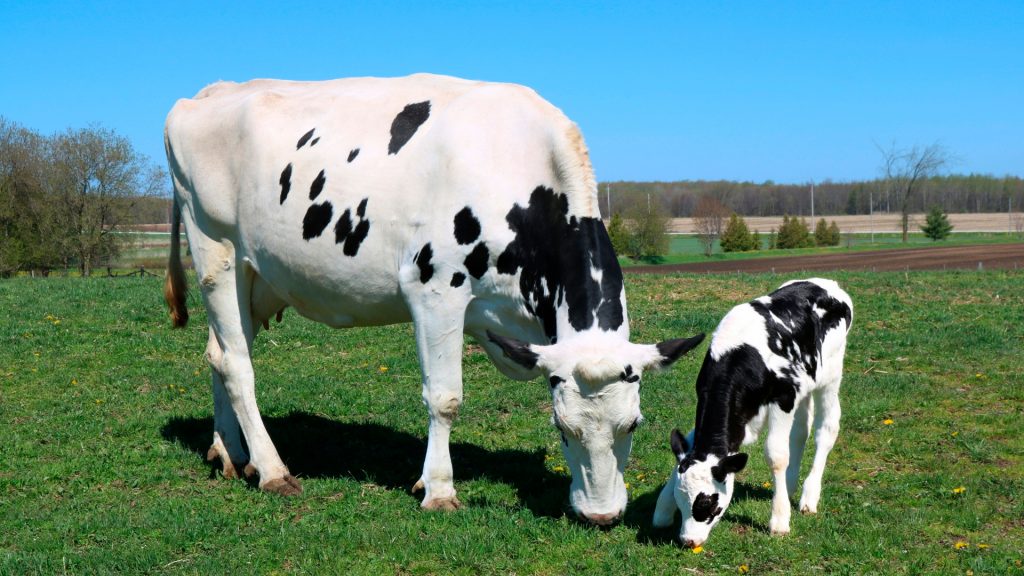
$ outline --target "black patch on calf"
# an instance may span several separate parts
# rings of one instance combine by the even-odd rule
[[[313,135],[315,128],[309,131],[302,136],[298,141],[296,146],[296,150],[301,149],[303,145],[307,143]]]
[[[627,365],[624,370],[619,377],[620,381],[624,381],[629,383],[640,382],[640,376],[634,373],[631,365]]]
[[[722,508],[718,506],[719,495],[717,493],[710,495],[701,492],[695,499],[691,507],[692,517],[696,522],[705,522],[709,524],[713,521],[716,516],[722,512]]]
[[[348,156],[347,161],[347,162],[351,163],[356,157],[359,153],[360,151],[359,147],[355,149],[351,150]]]
[[[601,330],[617,330],[623,323],[623,311],[620,298],[623,287],[621,270],[602,221],[596,217],[568,218],[568,200],[564,194],[557,194],[550,188],[539,186],[532,193],[527,208],[516,204],[505,217],[509,227],[516,235],[497,259],[497,272],[512,275],[521,269],[520,290],[528,308],[541,322],[550,341],[556,340],[556,309],[567,303],[570,324],[577,332],[593,327],[595,320]],[[591,268],[601,271],[601,282],[596,281],[591,274]]]
[[[450,286],[455,287],[460,287],[464,283],[466,279],[466,275],[460,272],[455,272],[452,277],[450,284]]]
[[[471,209],[467,206],[461,210],[455,215],[454,222],[454,235],[459,245],[467,245],[473,242],[479,237],[481,230],[479,221],[474,215]]]
[[[283,204],[290,191],[291,183],[292,165],[290,162],[282,172],[279,181],[281,187],[280,204]]]
[[[303,238],[308,241],[312,238],[320,236],[331,220],[333,213],[333,208],[330,202],[323,202],[325,203],[311,205],[307,211],[303,221]]]
[[[562,378],[554,375],[549,378],[549,382],[551,389],[566,381]]]
[[[359,218],[363,218],[365,215],[366,207],[368,202],[368,198],[364,198],[357,207],[356,213]]]
[[[429,118],[430,108],[430,101],[426,101],[407,105],[394,119],[390,129],[391,138],[388,148],[388,155],[397,154],[402,147],[410,140],[420,126]]]
[[[415,261],[420,271],[420,281],[424,284],[428,282],[432,277],[434,272],[434,268],[430,261],[432,257],[432,249],[430,243],[428,242],[415,257]]]
[[[325,170],[321,170],[311,185],[309,195],[310,200],[315,200],[319,196],[323,189],[326,181],[325,174]]]
[[[489,255],[489,251],[483,242],[479,242],[464,260],[464,264],[471,275],[475,278],[479,280],[487,270]]]
[[[310,146],[312,147],[316,145],[320,140],[320,137],[316,137],[310,142]]]

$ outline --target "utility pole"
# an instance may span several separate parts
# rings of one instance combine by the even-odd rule
[[[810,195],[810,203],[811,223],[813,226],[814,222],[814,182],[812,178],[811,182]]]
[[[869,191],[869,215],[870,233],[871,243],[874,244],[874,238],[873,215],[873,191]]]
[[[651,211],[650,204],[650,194],[648,191],[647,196],[647,211],[649,215]]]

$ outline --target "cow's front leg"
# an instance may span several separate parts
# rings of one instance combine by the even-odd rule
[[[420,282],[419,276],[406,287],[406,297],[411,309],[422,376],[422,397],[429,414],[429,435],[422,475],[413,487],[413,491],[424,490],[423,509],[453,510],[462,506],[456,496],[449,446],[450,431],[462,401],[462,363],[464,316],[469,294],[466,285],[459,289],[441,285],[440,280],[435,290],[434,282]]]
[[[790,458],[789,442],[794,419],[793,412],[787,413],[776,405],[772,405],[769,409],[769,429],[765,443],[765,455],[766,461],[772,473],[775,487],[772,503],[772,512],[769,526],[771,534],[780,535],[787,535],[790,531],[791,504],[789,498],[786,474]]]

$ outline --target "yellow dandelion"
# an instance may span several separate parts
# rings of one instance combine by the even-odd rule
[[[961,494],[965,492],[966,488],[962,486],[961,486],[954,488],[952,491],[952,493],[957,495]]]
[[[749,572],[749,567],[747,564],[743,564],[738,567],[738,572],[741,574],[745,574]]]
[[[193,374],[195,376],[199,376],[200,374],[200,370],[195,370]]]
[[[974,574],[973,570],[968,569],[965,574],[967,575],[965,576],[974,576]]]
[[[545,463],[546,462],[553,460],[555,458],[550,454],[545,454],[544,459]]]
[[[644,473],[638,473],[636,477],[638,481],[642,481],[646,477]]]
[[[765,488],[767,489],[772,487],[772,483],[767,481],[762,484],[763,488]]]
[[[630,483],[626,482],[625,485],[625,487],[628,491],[630,488]]]
[[[388,371],[388,367],[383,365],[382,365],[378,367],[379,372],[384,373]]]
[[[882,423],[887,426],[894,424],[894,420],[889,418],[888,418],[884,420],[883,421]]]
[[[77,379],[73,378],[72,377],[71,384],[72,385],[77,385],[78,383]]]
[[[704,549],[703,548],[702,546],[696,546],[691,549],[692,554],[698,554],[702,553]]]
[[[103,402],[103,400],[101,399],[95,399],[95,404],[98,405],[102,404]]]
[[[53,322],[54,325],[59,325],[61,322],[61,320],[59,319],[55,319]]]
[[[35,357],[39,357],[40,355],[40,353],[39,352],[35,352],[33,353]]]
[[[956,550],[960,550],[968,546],[968,543],[962,540],[958,540],[960,541],[955,542],[954,547]]]
[[[977,543],[977,548],[982,549],[986,549],[990,548],[990,544],[980,543],[978,545]]]
[[[566,470],[565,466],[559,465],[555,465],[552,470],[556,472],[565,472]]]
[[[951,432],[951,437],[957,437],[959,433],[958,431],[955,431]]]

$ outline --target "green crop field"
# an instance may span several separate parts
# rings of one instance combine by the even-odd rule
[[[673,544],[671,532],[652,530],[650,520],[658,490],[674,463],[667,443],[671,428],[693,425],[695,378],[706,344],[665,373],[645,374],[641,402],[647,422],[637,430],[627,472],[631,501],[624,521],[607,530],[581,525],[566,512],[569,480],[550,415],[550,398],[546,382],[514,382],[501,376],[472,344],[465,354],[465,402],[452,433],[456,486],[465,508],[452,513],[425,513],[409,490],[420,474],[427,429],[410,326],[334,331],[286,312],[284,322],[261,334],[254,348],[258,398],[272,437],[306,492],[291,499],[265,494],[242,481],[225,480],[203,460],[213,428],[209,373],[202,356],[208,329],[194,289],[191,300],[192,322],[185,330],[172,331],[163,306],[160,280],[152,278],[17,278],[0,282],[0,574],[1023,574],[1024,540],[1024,272],[833,273],[853,297],[856,309],[846,360],[842,430],[826,472],[820,515],[794,515],[790,537],[769,536],[770,478],[758,446],[750,446],[751,464],[738,477],[736,498],[700,554]],[[710,332],[729,307],[771,290],[788,278],[769,275],[627,276],[634,341],[650,341]]]

